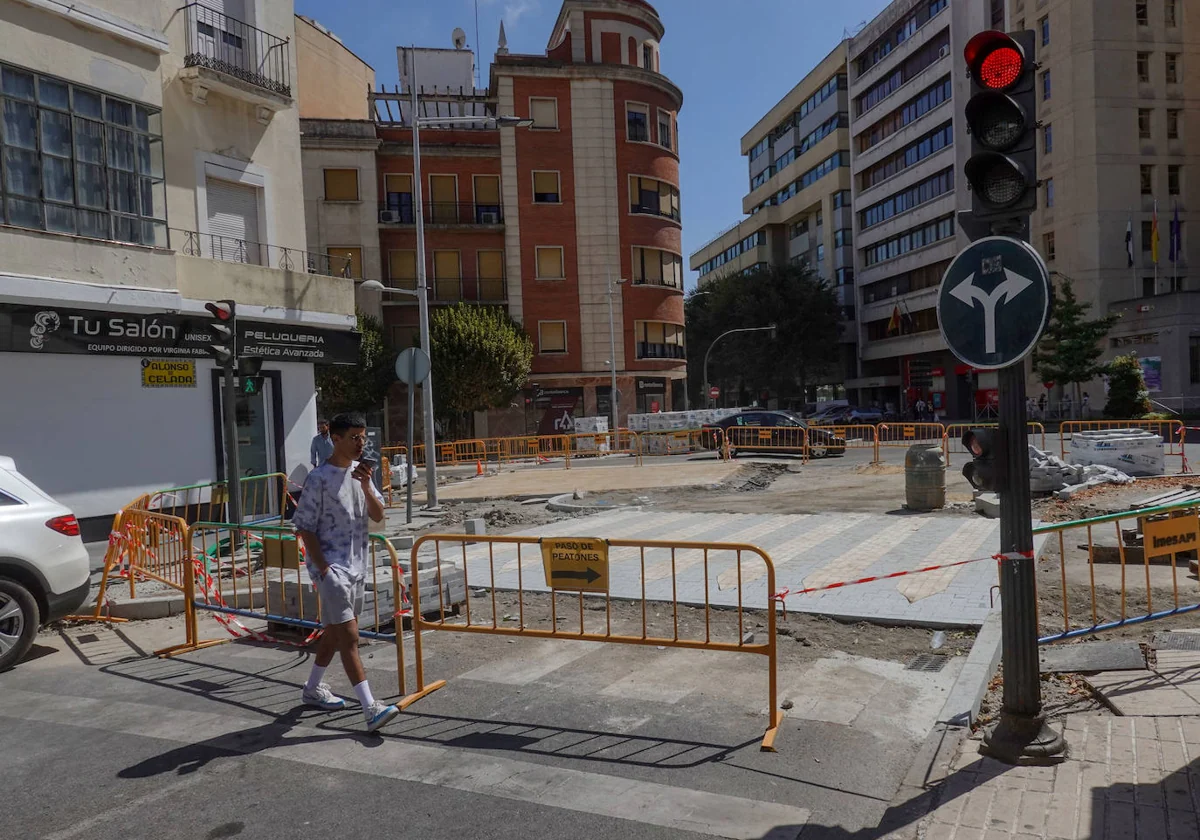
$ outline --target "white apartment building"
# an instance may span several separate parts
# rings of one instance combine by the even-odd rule
[[[353,281],[342,275],[345,261],[307,252],[296,95],[295,22],[291,0],[210,0],[184,5],[153,0],[0,0],[0,169],[0,453],[14,457],[20,470],[73,509],[91,535],[107,531],[113,513],[143,491],[215,480],[224,470],[219,375],[209,355],[206,300],[236,299],[243,352],[264,357],[265,389],[237,402],[241,468],[246,475],[281,471],[302,482],[316,418],[313,362],[352,363],[357,360]]]
[[[850,141],[858,327],[859,375],[846,383],[852,401],[904,411],[920,397],[932,402],[941,416],[967,419],[987,413],[995,401],[995,373],[975,372],[952,356],[941,339],[935,311],[938,287],[951,258],[968,242],[958,231],[955,211],[969,207],[969,194],[960,175],[968,146],[961,105],[968,94],[961,54],[967,39],[980,29],[1004,27],[1004,0],[896,0],[851,39],[849,51]]]

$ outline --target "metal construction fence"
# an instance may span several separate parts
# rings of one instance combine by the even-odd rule
[[[1200,543],[1200,517],[1195,500],[1036,527],[1033,533],[1049,535],[1050,552],[1044,546],[1038,575],[1040,624],[1045,632],[1039,643],[1060,641],[1200,610],[1200,587],[1188,573],[1188,559],[1194,559]],[[1057,550],[1058,576],[1051,574],[1045,557]]]
[[[977,423],[956,423],[947,425],[945,435],[945,450],[948,464],[952,454],[968,454],[967,450],[962,443],[963,434],[972,429],[985,428],[994,429],[998,428],[998,422],[981,422]],[[1041,422],[1029,421],[1027,427],[1029,442],[1041,450],[1046,451],[1047,443],[1045,427]]]
[[[416,684],[399,705],[406,706],[444,686],[446,681],[426,682],[422,638],[429,632],[451,632],[538,639],[559,639],[763,655],[768,661],[768,723],[761,748],[771,751],[782,717],[778,702],[774,563],[766,552],[750,544],[507,536],[424,535],[412,547],[412,618]],[[466,596],[457,616],[451,616],[443,595],[442,577],[461,573]],[[695,596],[703,592],[703,608],[682,606],[679,592],[686,587]],[[438,604],[421,603],[429,577],[437,579]],[[613,617],[616,601],[634,605],[632,620]],[[746,634],[747,623],[766,622],[765,639]],[[515,595],[516,607],[501,605],[504,589]],[[735,593],[722,599],[730,603],[713,604],[718,592]],[[649,607],[651,603],[670,603],[669,611]],[[505,610],[515,610],[515,621],[510,621]],[[750,616],[751,609],[764,613]]]

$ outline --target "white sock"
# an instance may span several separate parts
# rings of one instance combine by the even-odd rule
[[[368,681],[365,680],[352,687],[364,711],[369,708],[375,703]]]
[[[327,666],[325,667],[314,665],[311,670],[309,678],[305,685],[305,689],[310,691],[315,690],[322,680]]]

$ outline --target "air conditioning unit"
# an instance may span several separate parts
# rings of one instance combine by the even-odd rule
[[[380,221],[383,223],[394,223],[399,221],[399,215],[396,211],[390,210],[382,210],[380,213]]]
[[[949,45],[943,45],[939,51],[939,58],[944,58],[948,56],[950,52]]]
[[[500,214],[496,211],[479,211],[479,220],[481,224],[487,224],[492,225],[499,224],[500,220]]]

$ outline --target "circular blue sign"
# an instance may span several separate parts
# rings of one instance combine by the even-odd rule
[[[999,369],[1020,361],[1033,350],[1048,324],[1052,300],[1049,271],[1041,256],[1027,243],[1013,238],[996,236],[978,240],[958,254],[945,272],[937,301],[939,328],[948,347],[958,359],[978,369]]]

